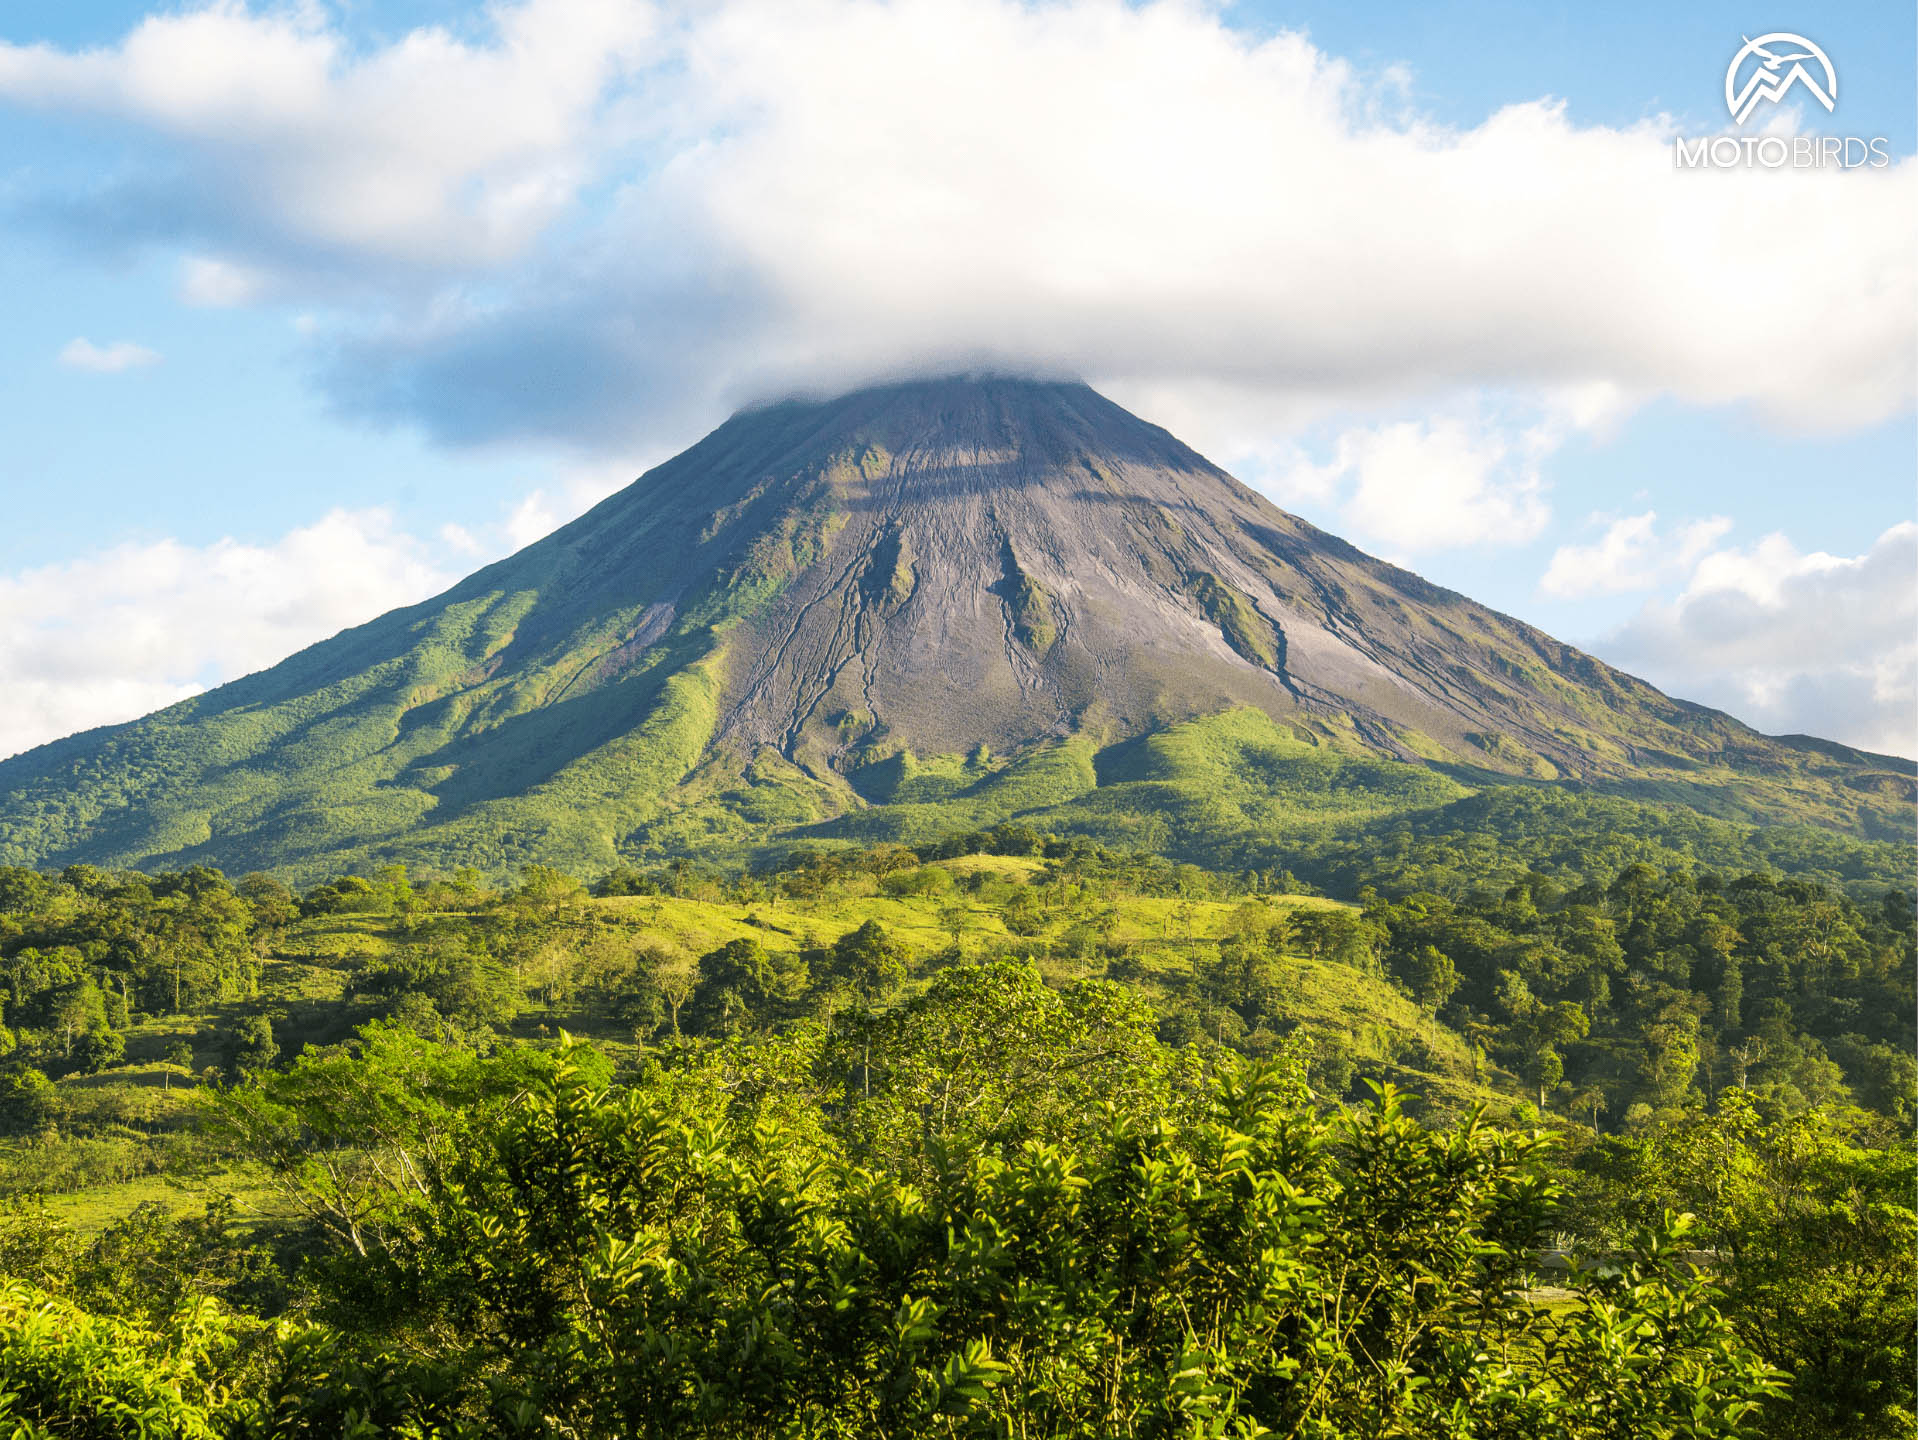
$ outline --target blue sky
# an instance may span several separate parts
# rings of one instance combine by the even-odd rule
[[[1820,7],[1801,16],[1732,5],[1025,6],[1014,0],[733,0],[685,9],[630,0],[524,0],[494,10],[442,0],[208,6],[22,2],[0,15],[0,416],[9,523],[0,529],[0,678],[14,698],[0,753],[170,701],[426,591],[567,517],[762,392],[976,361],[1078,371],[1324,527],[1755,724],[1912,752],[1913,414],[1914,12],[1907,6]],[[1831,54],[1841,78],[1837,111],[1780,109],[1748,127],[1887,137],[1894,166],[1844,175],[1675,174],[1669,136],[1728,133],[1723,70],[1745,34],[1801,30]]]

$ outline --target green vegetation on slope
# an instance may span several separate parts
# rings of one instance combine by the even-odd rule
[[[1059,619],[1052,599],[1043,585],[1021,566],[1008,543],[1005,554],[1005,573],[1001,587],[1016,639],[1041,655],[1050,649],[1058,635]]]
[[[448,867],[473,863],[498,876],[543,858],[596,869],[615,863],[627,833],[675,803],[674,790],[709,750],[725,677],[727,635],[821,557],[838,522],[834,479],[858,458],[839,454],[773,488],[749,471],[716,481],[695,451],[654,473],[656,500],[689,488],[699,503],[648,507],[630,492],[434,601],[391,614],[304,651],[279,666],[130,724],[70,739],[0,763],[0,863],[216,864],[281,871],[306,878],[401,858]]]
[[[1734,871],[1760,864],[1864,896],[1907,882],[1914,864],[1910,845],[1859,840],[1811,825],[1749,826],[1710,818],[1689,809],[1555,787],[1498,785],[1476,790],[1436,769],[1381,759],[1302,736],[1256,710],[1241,709],[1185,723],[1099,750],[1081,737],[1039,745],[1003,760],[892,753],[851,773],[870,806],[837,819],[776,832],[773,838],[886,840],[920,846],[959,829],[981,829],[1009,821],[1220,869],[1283,869],[1336,896],[1352,899],[1364,883],[1387,892],[1424,888],[1450,893],[1515,880],[1532,869],[1567,881],[1607,880],[1631,863]]]
[[[1248,597],[1210,573],[1200,572],[1191,579],[1191,593],[1209,619],[1218,627],[1223,637],[1236,652],[1255,665],[1269,670],[1278,668],[1280,643],[1278,632],[1256,609]]]

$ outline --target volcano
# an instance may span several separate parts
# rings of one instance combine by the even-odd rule
[[[1749,822],[1806,821],[1860,837],[1901,837],[1913,788],[1911,764],[1804,737],[1766,738],[1722,713],[1672,698],[1531,627],[1366,554],[1282,511],[1174,438],[1080,384],[970,377],[913,382],[749,409],[567,526],[430,600],[337,635],[270,668],[136,721],[71,737],[0,763],[0,862],[171,867],[200,862],[309,875],[395,858],[500,871],[532,860],[598,869],[641,854],[836,832],[873,807],[987,792],[1009,765],[1060,756],[1082,795],[1125,775],[1142,739],[1221,715],[1259,732],[1258,764],[1318,753],[1406,767],[1460,792],[1489,784],[1590,787]]]

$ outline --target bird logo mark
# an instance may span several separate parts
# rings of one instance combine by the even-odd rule
[[[1733,58],[1725,76],[1726,103],[1735,123],[1742,126],[1761,103],[1778,103],[1796,85],[1802,84],[1829,113],[1835,109],[1837,86],[1835,68],[1821,48],[1801,35],[1778,31],[1753,39],[1744,36],[1745,44]],[[1823,84],[1804,64],[1814,60],[1823,77]],[[1754,61],[1742,80],[1748,61]]]

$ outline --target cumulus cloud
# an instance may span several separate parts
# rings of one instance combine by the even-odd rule
[[[1820,552],[1802,553],[1780,533],[1749,546],[1713,552],[1700,559],[1685,589],[1675,600],[1649,602],[1633,620],[1593,648],[1604,658],[1683,696],[1717,706],[1770,733],[1810,733],[1879,751],[1918,757],[1918,524],[1905,522],[1886,530],[1865,554],[1843,557]]]
[[[463,40],[430,28],[356,51],[309,8],[265,15],[228,2],[146,20],[116,46],[85,53],[0,45],[0,96],[59,112],[101,113],[167,140],[179,160],[171,176],[143,179],[139,205],[102,200],[94,223],[134,214],[266,292],[331,306],[315,333],[324,384],[345,411],[413,422],[454,443],[534,436],[607,453],[759,393],[981,362],[1079,374],[1116,389],[1239,390],[1285,421],[1368,411],[1374,470],[1416,445],[1462,473],[1500,465],[1439,424],[1390,429],[1428,397],[1489,387],[1749,404],[1781,425],[1846,427],[1902,411],[1913,389],[1915,163],[1841,173],[1676,171],[1667,126],[1581,127],[1550,99],[1514,104],[1467,130],[1406,113],[1400,75],[1359,72],[1290,32],[1260,38],[1191,3],[989,0],[529,0],[495,9],[493,33]],[[1532,502],[1496,480],[1484,492],[1522,529]],[[209,269],[186,288],[207,298],[248,293]],[[1248,444],[1286,433],[1254,418]]]
[[[0,757],[76,731],[132,718],[277,661],[293,651],[394,607],[420,600],[451,582],[423,546],[400,530],[385,511],[336,511],[267,545],[226,539],[201,548],[170,541],[125,545],[71,562],[0,578],[0,689],[8,698],[0,713]]]
[[[269,277],[257,269],[210,256],[188,256],[183,264],[180,283],[180,296],[189,305],[211,308],[230,308],[248,304],[264,296],[272,288]]]
[[[1658,533],[1656,511],[1611,520],[1602,537],[1592,544],[1559,546],[1539,584],[1542,592],[1565,599],[1651,589],[1686,573],[1690,567],[1733,527],[1731,519],[1721,516],[1685,521],[1669,534]]]
[[[158,13],[139,23],[118,46],[81,52],[0,43],[0,97],[42,109],[118,119],[169,141],[180,166],[171,178],[143,177],[129,190],[111,191],[83,212],[90,223],[209,238],[239,258],[210,261],[230,269],[198,276],[218,293],[232,274],[376,260],[435,270],[510,260],[559,217],[590,174],[592,153],[606,140],[595,119],[608,83],[640,58],[657,19],[652,6],[625,0],[530,0],[497,8],[489,43],[466,43],[440,27],[419,28],[369,53],[355,53],[315,4],[254,12],[238,0],[220,0],[180,13]]]
[[[1265,480],[1264,487],[1282,501],[1336,504],[1344,528],[1398,556],[1461,546],[1518,545],[1540,534],[1551,514],[1542,497],[1538,461],[1560,443],[1554,427],[1543,424],[1518,431],[1475,417],[1445,416],[1423,421],[1403,421],[1348,430],[1340,435],[1327,462],[1304,460]]]
[[[524,496],[488,533],[505,550],[517,550],[540,539],[632,482],[632,469],[618,462],[564,466],[549,484],[539,486]],[[485,543],[461,534],[482,550]]]
[[[116,373],[157,363],[163,358],[158,352],[130,341],[119,341],[99,346],[82,337],[76,337],[65,345],[58,354],[59,363],[66,367],[96,373]]]

